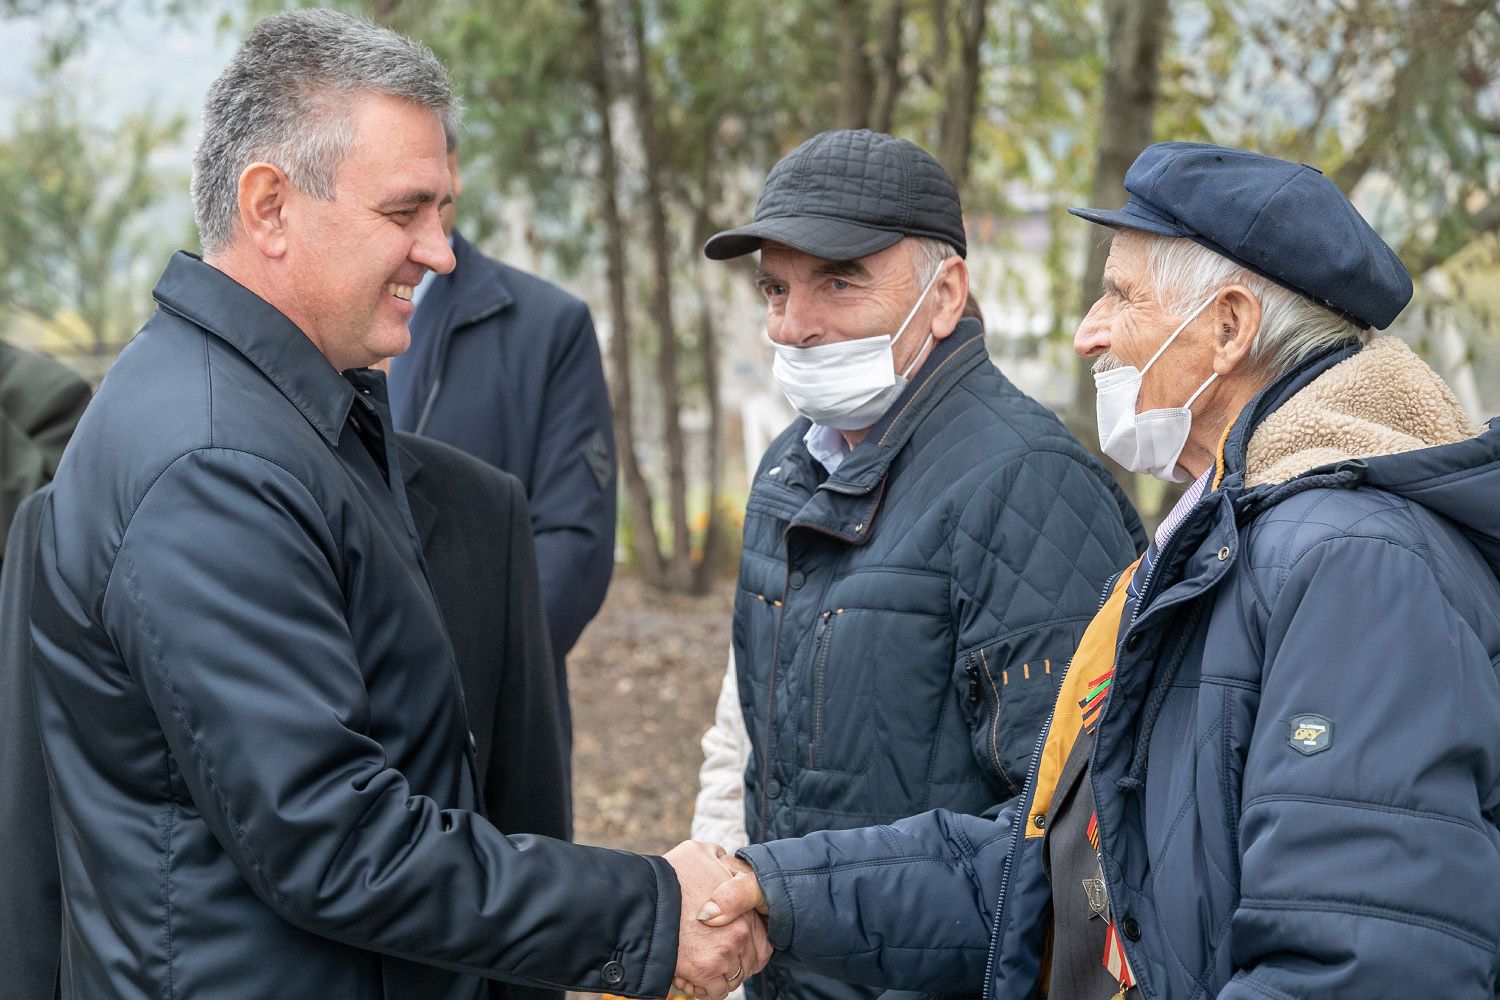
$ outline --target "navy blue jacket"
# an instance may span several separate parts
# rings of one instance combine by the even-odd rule
[[[118,359],[72,439],[42,513],[32,610],[38,723],[52,784],[65,913],[64,998],[201,996],[476,999],[484,975],[534,986],[664,996],[673,973],[680,896],[666,862],[527,835],[507,837],[482,817],[478,768],[452,650],[422,560],[378,373],[337,373],[285,316],[214,268],[179,253],[154,290],[160,309]]]
[[[803,440],[809,421],[798,419],[767,449],[748,497],[733,633],[740,696],[752,747],[746,775],[746,828],[752,842],[885,822],[935,807],[980,814],[1019,793],[1033,740],[1055,698],[1055,683],[1095,608],[1099,586],[1145,545],[1138,519],[1108,474],[1044,407],[1022,394],[988,360],[979,323],[967,319],[934,349],[903,394],[831,476],[809,453]],[[758,982],[789,998],[847,994],[773,967]]]
[[[453,232],[454,271],[433,277],[412,320],[412,348],[392,362],[389,385],[395,427],[440,440],[516,476],[526,488],[543,597],[558,674],[567,746],[572,741],[563,659],[602,604],[613,568],[616,515],[615,449],[609,398],[593,324],[586,304],[554,285],[484,256],[458,232]]]
[[[1089,777],[1098,807],[1102,862],[1111,905],[1143,998],[1495,997],[1500,959],[1500,517],[1500,418],[1478,438],[1315,468],[1284,481],[1246,487],[1247,442],[1268,415],[1351,351],[1340,349],[1310,361],[1252,400],[1229,433],[1218,466],[1223,479],[1178,528],[1161,552],[1134,620],[1120,633],[1115,680],[1096,732]],[[1030,807],[1039,795],[1035,769],[1024,797],[995,823],[938,810],[881,828],[822,835],[747,848],[770,902],[772,942],[813,967],[875,984],[1004,998],[1038,998],[1052,896]],[[1326,729],[1308,740],[1308,716]]]

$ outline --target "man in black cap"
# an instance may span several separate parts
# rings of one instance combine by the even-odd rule
[[[1098,589],[1145,544],[1135,514],[1108,474],[1046,409],[1017,390],[989,361],[978,321],[961,317],[968,295],[965,234],[957,190],[933,157],[907,141],[867,130],[815,135],[771,170],[751,224],[711,237],[704,252],[716,260],[759,251],[758,285],[767,303],[766,330],[776,351],[771,376],[800,416],[769,447],[755,476],[747,507],[733,631],[736,696],[726,699],[726,729],[740,711],[750,738],[749,764],[728,778],[751,842],[884,822],[940,806],[979,816],[1019,793],[1027,760],[1068,655],[1097,604]],[[806,999],[873,997],[881,991],[775,966],[749,985],[751,995]]]
[[[1396,338],[1371,336],[1399,314],[1413,291],[1405,268],[1336,187],[1312,167],[1200,143],[1164,143],[1146,149],[1127,174],[1125,208],[1075,213],[1116,229],[1101,296],[1077,332],[1077,352],[1097,359],[1101,444],[1128,467],[1192,485],[1140,560],[1121,573],[1075,652],[1018,807],[994,824],[938,812],[886,827],[752,847],[742,852],[756,875],[731,880],[705,912],[769,905],[772,944],[816,968],[905,988],[1051,998],[1495,997],[1500,927],[1500,503],[1500,419],[1476,426],[1441,380]]]

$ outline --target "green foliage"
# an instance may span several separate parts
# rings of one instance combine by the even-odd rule
[[[158,122],[150,112],[126,119],[112,132],[85,123],[77,99],[54,84],[21,112],[0,146],[0,309],[27,312],[47,322],[62,312],[75,314],[85,339],[77,348],[101,355],[116,350],[134,332],[150,305],[142,283],[155,274],[142,274],[143,262],[160,267],[159,239],[148,213],[169,185],[180,188],[183,178],[171,176],[154,162],[157,153],[181,136],[183,121]]]

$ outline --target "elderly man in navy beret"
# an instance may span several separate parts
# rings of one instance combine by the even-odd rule
[[[1412,295],[1407,271],[1340,191],[1313,167],[1201,143],[1152,145],[1127,173],[1125,208],[1075,213],[1116,230],[1100,297],[1076,334],[1078,353],[1095,358],[1101,445],[1129,468],[1191,485],[1142,558],[1112,581],[1073,658],[1017,808],[991,823],[937,811],[886,827],[752,846],[706,910],[710,923],[752,904],[768,909],[772,944],[799,961],[871,983],[1006,998],[1328,998],[1497,996],[1500,900],[1500,419],[1475,426],[1445,384],[1397,339],[1371,335],[1390,324]]]

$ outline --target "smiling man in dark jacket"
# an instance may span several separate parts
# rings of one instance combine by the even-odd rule
[[[744,819],[751,842],[887,821],[938,806],[980,815],[1019,793],[1027,756],[1053,698],[1067,656],[1096,607],[1098,587],[1145,544],[1136,515],[1109,475],[1046,408],[1019,392],[989,360],[978,320],[962,317],[968,297],[965,232],[956,188],[935,158],[905,140],[865,130],[816,135],[783,158],[769,174],[752,224],[713,236],[704,251],[717,260],[759,251],[759,282],[776,357],[771,376],[801,416],[774,441],[761,461],[748,500],[733,626],[734,677],[751,746],[744,774]],[[752,994],[807,1000],[867,997],[879,992],[779,965],[748,985]]]
[[[758,922],[719,938],[697,933],[691,915],[722,868],[710,851],[685,847],[659,859],[502,832],[483,817],[475,749],[452,650],[423,560],[380,373],[366,367],[407,347],[411,291],[425,272],[454,266],[436,211],[451,196],[443,139],[456,111],[447,74],[426,49],[374,24],[330,10],[304,10],[269,17],[253,30],[209,91],[193,177],[194,202],[205,258],[176,254],[154,290],[159,309],[119,358],[78,427],[42,509],[32,604],[37,718],[53,792],[65,925],[61,981],[64,998],[244,997],[477,1000],[486,976],[532,986],[661,997],[677,974],[710,984],[713,996],[765,960]]]
[[[992,997],[1366,1000],[1392,996],[1477,1000],[1496,996],[1500,916],[1500,419],[1475,426],[1444,383],[1396,338],[1371,338],[1407,305],[1413,286],[1399,260],[1330,181],[1312,167],[1202,143],[1149,146],[1126,174],[1127,206],[1076,213],[1116,229],[1101,297],[1078,330],[1075,349],[1097,361],[1101,443],[1128,467],[1192,484],[1144,556],[1116,579],[1074,656],[1021,799],[994,824],[940,811],[869,829],[750,847],[745,852],[769,904],[772,942],[796,959],[867,982]],[[721,891],[725,915],[756,901],[754,879],[737,877]]]

